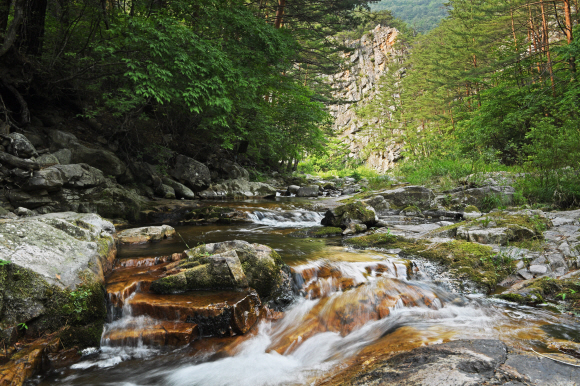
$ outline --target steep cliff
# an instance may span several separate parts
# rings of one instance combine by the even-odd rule
[[[401,157],[400,152],[402,145],[394,139],[385,141],[380,138],[380,120],[388,117],[373,117],[369,119],[362,119],[355,111],[371,100],[377,93],[380,79],[384,76],[389,76],[388,65],[401,59],[402,55],[395,47],[395,43],[399,34],[397,29],[379,25],[359,40],[352,41],[349,46],[355,50],[344,54],[348,59],[348,64],[344,71],[328,77],[328,81],[336,90],[334,96],[344,103],[330,106],[331,113],[335,118],[334,130],[343,143],[347,143],[349,152],[348,157],[365,161],[367,165],[381,172],[390,169],[397,160]]]

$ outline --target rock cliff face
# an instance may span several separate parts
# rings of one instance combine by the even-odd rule
[[[379,171],[384,171],[392,167],[394,162],[401,158],[400,151],[403,144],[394,141],[386,142],[376,150],[369,151],[369,146],[378,135],[379,125],[379,118],[373,118],[369,120],[362,119],[356,115],[356,109],[369,102],[376,94],[379,81],[382,76],[388,76],[388,64],[401,59],[401,54],[394,47],[399,32],[394,28],[384,27],[379,25],[359,40],[352,41],[349,45],[355,51],[345,54],[349,59],[350,66],[344,71],[333,75],[328,78],[329,83],[337,90],[334,95],[347,103],[330,106],[331,114],[336,118],[334,128],[340,138],[348,145],[349,157],[365,161],[367,165]]]

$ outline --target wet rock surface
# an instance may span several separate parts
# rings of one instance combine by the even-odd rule
[[[250,287],[258,291],[261,297],[268,298],[284,283],[282,269],[284,265],[276,252],[268,246],[236,240],[227,242],[207,244],[186,251],[187,259],[183,260],[181,264],[168,272],[166,276],[153,282],[151,287],[152,291],[159,293],[172,293],[186,290],[219,289],[241,289]]]
[[[351,369],[346,373],[347,379],[340,379],[344,374],[324,384],[341,385],[427,385],[439,386],[444,385],[545,385],[572,385],[580,375],[578,368],[555,362],[545,358],[511,350],[500,340],[460,340],[447,343],[418,348],[406,353],[393,355],[385,359],[378,359],[359,367],[355,370]]]

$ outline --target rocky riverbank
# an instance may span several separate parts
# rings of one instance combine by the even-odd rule
[[[367,184],[344,179],[322,180],[312,176],[280,190],[280,194],[332,198],[299,203],[314,212],[252,210],[229,205],[217,206],[182,200],[163,200],[148,208],[148,216],[162,222],[229,227],[259,222],[266,217],[272,222],[321,220],[321,226],[292,232],[289,236],[310,238],[339,237],[342,244],[355,249],[375,249],[401,261],[370,263],[360,269],[372,276],[388,273],[395,278],[375,288],[349,275],[339,266],[315,266],[291,270],[269,246],[241,241],[209,243],[171,255],[116,259],[117,245],[150,245],[177,237],[173,228],[167,225],[131,228],[118,232],[112,222],[96,214],[62,213],[38,214],[21,210],[22,215],[0,220],[1,338],[6,348],[1,358],[0,378],[4,384],[19,384],[47,365],[54,369],[79,361],[82,348],[104,344],[113,347],[144,343],[156,347],[172,347],[192,344],[203,337],[253,335],[259,320],[278,320],[298,293],[328,306],[314,308],[299,325],[273,348],[284,354],[299,336],[308,337],[323,331],[333,331],[345,336],[369,322],[386,318],[399,305],[437,310],[443,305],[465,302],[401,284],[430,274],[443,290],[458,294],[486,294],[506,301],[578,317],[580,310],[580,211],[550,211],[514,206],[514,188],[493,182],[439,193],[425,187],[400,184],[384,190],[355,193]],[[462,382],[505,384],[544,384],[528,356],[497,341],[453,342],[414,350],[408,345],[404,354],[373,355],[372,366],[360,366],[364,351],[347,369],[347,378],[333,378],[329,383],[348,384],[415,381],[425,385],[432,368],[450,368],[446,376]],[[423,363],[418,358],[427,358],[427,364],[411,374],[405,370],[406,363]],[[352,294],[339,302],[328,300],[329,290]],[[542,366],[560,377],[560,366],[542,359]],[[372,289],[373,302],[356,311]],[[502,209],[487,209],[490,201],[501,203]],[[471,363],[467,370],[456,363]],[[575,347],[566,350],[579,355]]]

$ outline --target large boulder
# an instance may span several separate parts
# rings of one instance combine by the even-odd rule
[[[301,187],[296,194],[297,197],[318,197],[319,193],[319,186],[317,185],[310,185],[305,187]]]
[[[195,192],[201,191],[209,187],[211,180],[210,172],[207,166],[191,158],[182,155],[178,155],[175,160],[175,165],[169,172],[170,176],[171,176],[191,189]]]
[[[371,207],[359,201],[352,203],[340,206],[334,209],[328,210],[321,222],[322,225],[334,227],[348,228],[350,224],[364,224],[367,226],[373,226],[378,220],[375,210]]]
[[[173,189],[177,198],[182,198],[191,200],[195,199],[195,193],[190,189],[184,185],[165,176],[162,179],[163,183]]]
[[[276,194],[276,189],[273,187],[267,184],[259,182],[250,182],[243,180],[229,180],[221,183],[211,185],[210,188],[199,193],[200,197],[205,199],[228,198],[260,197],[264,197],[271,196]]]
[[[26,182],[22,185],[22,189],[26,191],[45,190],[49,192],[52,191],[60,191],[64,183],[62,175],[60,171],[54,168],[47,168],[37,171],[33,172],[32,177],[26,180]]]
[[[110,271],[116,255],[116,249],[113,234],[115,230],[114,225],[95,214],[70,213],[51,214],[1,222],[0,227],[0,339],[8,337],[11,330],[21,323],[26,323],[28,327],[26,334],[39,335],[45,332],[53,332],[66,325],[71,331],[66,344],[86,338],[87,344],[98,344],[106,314],[102,288],[105,277]]]
[[[99,186],[105,184],[106,180],[102,171],[87,164],[70,164],[66,165],[57,165],[44,170],[52,169],[57,170],[60,172],[63,179],[63,186],[71,188],[82,188],[84,189]]]
[[[386,201],[384,197],[380,195],[378,195],[366,200],[362,200],[364,203],[374,208],[377,214],[379,215],[383,215],[387,213],[390,209],[390,205],[388,201]]]
[[[268,246],[236,240],[232,241],[202,245],[186,251],[188,259],[181,261],[181,268],[174,273],[153,282],[151,286],[151,290],[158,293],[171,293],[189,290],[214,289],[241,289],[249,286],[255,289],[262,298],[267,298],[280,291],[280,287],[292,285],[283,279],[288,275],[282,270],[285,266],[278,254]]]
[[[211,170],[212,179],[214,180],[219,179],[228,180],[232,179],[249,180],[249,172],[241,166],[235,162],[229,160],[221,156],[216,154],[209,157],[207,164]]]
[[[95,148],[90,148],[80,143],[74,135],[57,130],[53,130],[48,134],[51,141],[51,150],[56,152],[57,150],[66,149],[71,151],[70,163],[85,163],[98,169],[109,175],[116,177],[121,176],[126,172],[126,165],[117,157],[111,152],[106,150]],[[55,152],[56,157],[61,159]],[[60,163],[69,163],[63,162]]]
[[[47,153],[48,154],[44,154],[36,159],[37,163],[42,167],[48,167],[59,164],[61,163],[57,157],[55,155]]]
[[[13,155],[22,158],[29,158],[37,155],[37,151],[30,141],[22,134],[18,133],[13,133],[2,136],[6,139],[8,139],[9,143],[7,147],[8,152]]]
[[[443,205],[449,206],[449,204],[453,206],[475,206],[480,209],[497,207],[500,206],[508,206],[513,204],[515,188],[508,186],[487,185],[485,186],[466,189],[462,187],[454,189],[449,191],[443,192],[445,195],[439,196],[438,201]]]
[[[391,205],[393,207],[402,209],[410,206],[414,206],[422,210],[429,209],[434,205],[435,195],[432,190],[421,186],[407,186],[391,190],[380,192],[380,195],[384,197]]]
[[[131,171],[135,179],[140,183],[150,187],[156,192],[160,192],[162,188],[163,181],[161,176],[158,170],[152,165],[145,162],[133,162],[129,164],[129,168]]]

